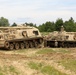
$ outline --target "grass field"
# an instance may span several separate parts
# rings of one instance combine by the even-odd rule
[[[36,48],[38,49],[33,48],[32,49],[28,49],[18,50],[8,51],[0,50],[0,75],[76,75],[76,48]]]

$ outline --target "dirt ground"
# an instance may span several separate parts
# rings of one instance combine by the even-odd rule
[[[69,59],[76,60],[76,48],[42,48],[38,49],[31,49],[17,50],[10,51],[0,50],[0,75],[45,75],[39,70],[31,69],[28,64],[28,63],[32,61],[36,63],[46,63],[44,64],[49,65],[53,67],[57,70],[61,72],[66,74],[67,75],[76,75],[75,71],[74,71],[70,69],[66,69],[63,65],[59,64],[59,61],[66,59],[67,60]],[[41,54],[37,54],[37,52],[41,50],[43,50],[47,49],[45,50],[50,49],[48,50],[52,49],[54,51],[56,52],[50,52]],[[65,50],[69,52],[60,52],[60,50]],[[48,75],[47,73],[46,75]]]

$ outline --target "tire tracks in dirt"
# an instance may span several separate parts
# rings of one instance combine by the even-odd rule
[[[11,51],[11,52],[3,52],[3,51],[0,51],[0,62],[1,60],[6,59],[6,60],[10,60],[10,61],[12,60],[12,61],[16,61],[16,63],[14,62],[15,64],[12,64],[18,68],[20,68],[21,66],[22,70],[24,72],[24,74],[29,75],[33,74],[33,72],[29,68],[25,68],[22,63],[17,63],[17,61],[21,60],[20,61],[23,61],[23,60],[29,62],[29,61],[34,61],[34,62],[44,62],[46,65],[49,65],[53,67],[59,71],[63,73],[65,73],[69,75],[76,75],[73,71],[70,70],[66,70],[65,67],[57,63],[57,62],[55,62],[55,60],[59,60],[60,59],[60,60],[65,58],[65,59],[76,59],[76,53],[75,54],[76,50],[75,49],[73,50],[74,52],[68,54],[66,52],[64,55],[63,53],[47,53],[47,54],[41,54],[41,55],[37,55],[33,57],[32,55],[35,54],[38,50],[32,50],[30,49],[30,50],[28,50],[26,53],[22,53],[20,54],[20,53],[16,53]],[[27,69],[28,69],[28,71],[31,71],[31,73],[25,72],[25,70],[27,71]],[[18,64],[18,66],[16,64]],[[71,50],[72,51],[72,49]],[[24,70],[24,69],[26,69]],[[35,73],[35,72],[34,73]],[[26,73],[27,73],[27,74]],[[37,75],[37,74],[36,75]]]
[[[54,60],[50,59],[51,54],[50,55],[41,55],[41,56],[40,55],[35,57],[29,57],[25,55],[22,55],[22,54],[6,54],[6,53],[0,52],[0,61],[1,59],[9,59],[9,60],[15,60],[16,61],[16,60],[27,60],[27,61],[33,61],[36,62],[37,61],[37,62],[43,62],[46,63],[48,65],[48,64],[56,69],[59,71],[63,73],[65,73],[69,75],[76,75],[74,72],[72,72],[71,70],[66,70],[64,66],[58,64],[58,63],[55,62]],[[24,67],[21,67],[22,69],[26,69]],[[21,66],[21,64],[17,64]],[[25,70],[23,70],[23,73]],[[14,65],[16,66],[15,64]],[[56,57],[54,56],[54,57]],[[59,54],[58,54],[59,55]],[[71,56],[70,56],[71,57]],[[19,67],[20,68],[20,67]],[[25,73],[24,73],[25,74]],[[27,75],[28,75],[28,74]]]

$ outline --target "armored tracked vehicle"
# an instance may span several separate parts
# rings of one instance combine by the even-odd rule
[[[0,48],[3,48],[11,50],[16,49],[22,49],[27,48],[31,48],[36,47],[34,48],[41,47],[42,47],[43,41],[43,39],[38,29],[34,27],[30,27],[25,25],[21,25],[21,27],[19,24],[18,26],[12,27],[0,27]]]
[[[61,31],[57,31],[51,32],[45,39],[44,38],[45,42],[44,46],[47,47],[47,46],[52,47],[76,47],[76,32],[67,32],[65,31],[63,26],[61,26]]]

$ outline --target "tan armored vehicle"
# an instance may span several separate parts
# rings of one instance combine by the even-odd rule
[[[67,32],[65,31],[63,26],[61,26],[61,31],[55,31],[50,33],[45,39],[45,46],[56,47],[76,47],[76,32]]]
[[[19,26],[21,25],[19,25],[15,27],[0,27],[0,48],[11,49],[9,50],[16,49],[22,48],[21,49],[28,48],[31,47],[29,48],[36,47],[41,47],[43,42],[43,39],[38,29],[34,27],[31,27],[23,25]]]

